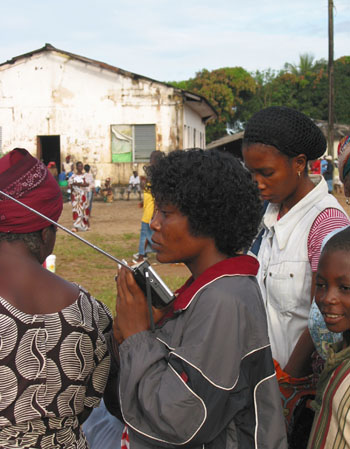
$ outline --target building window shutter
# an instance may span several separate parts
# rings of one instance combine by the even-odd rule
[[[112,158],[112,162],[132,162],[133,144],[133,127],[129,125],[111,125],[111,140]]]
[[[134,125],[134,161],[137,162],[144,161],[148,161],[152,151],[156,150],[156,146],[155,125]]]
[[[112,162],[120,163],[121,162],[145,162],[149,161],[150,154],[156,149],[156,143],[155,124],[150,125],[111,125],[111,144]]]

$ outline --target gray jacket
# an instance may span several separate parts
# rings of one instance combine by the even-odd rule
[[[119,385],[119,403],[122,416],[128,428],[131,449],[161,448],[232,449],[285,449],[287,445],[281,403],[267,333],[267,325],[264,307],[255,277],[258,263],[251,256],[240,256],[216,264],[193,282],[185,287],[176,300],[174,316],[154,332],[146,331],[134,335],[126,339],[119,348],[120,366],[118,377],[113,382]]]

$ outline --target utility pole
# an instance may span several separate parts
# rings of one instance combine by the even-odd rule
[[[328,0],[328,30],[329,44],[328,67],[329,90],[328,103],[328,151],[330,155],[334,158],[334,93],[334,47],[333,14],[334,3],[333,0]]]

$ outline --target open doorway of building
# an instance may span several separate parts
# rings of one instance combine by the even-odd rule
[[[60,145],[60,138],[59,134],[54,136],[37,136],[37,157],[44,162],[45,166],[46,165],[53,160],[56,164],[58,172],[59,174],[61,170]]]

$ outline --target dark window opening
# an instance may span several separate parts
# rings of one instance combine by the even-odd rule
[[[59,174],[61,172],[61,168],[60,145],[60,136],[37,136],[37,156],[46,166],[50,162],[55,162]]]

